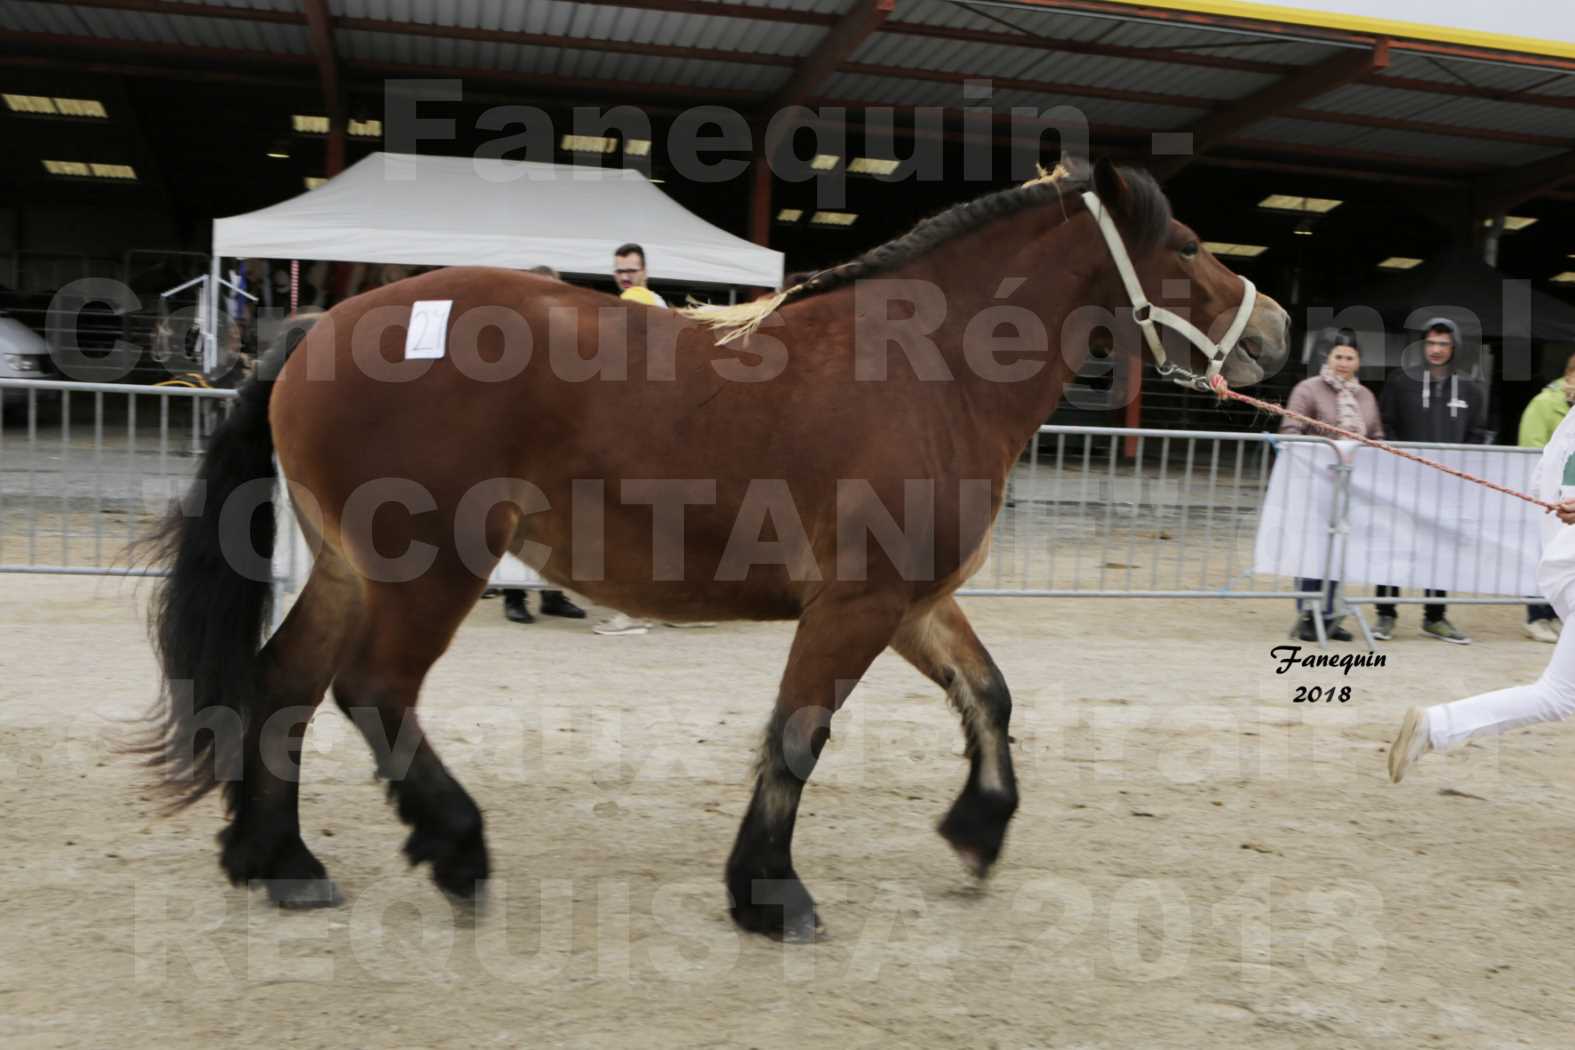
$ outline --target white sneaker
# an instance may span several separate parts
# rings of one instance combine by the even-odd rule
[[[634,620],[625,614],[617,613],[592,627],[593,632],[599,635],[610,636],[641,635],[647,633],[649,628],[646,624]]]
[[[1551,621],[1547,619],[1538,619],[1525,624],[1523,628],[1525,634],[1533,640],[1546,643],[1556,643],[1559,637],[1558,633],[1554,628]]]
[[[1388,757],[1388,768],[1392,784],[1401,782],[1409,767],[1423,755],[1433,750],[1428,729],[1426,708],[1415,706],[1408,710],[1390,747]]]

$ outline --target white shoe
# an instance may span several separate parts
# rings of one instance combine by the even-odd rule
[[[1433,750],[1428,729],[1426,708],[1415,706],[1408,710],[1390,747],[1388,758],[1388,768],[1392,784],[1401,782],[1409,767],[1423,755]]]
[[[646,624],[634,620],[625,614],[617,613],[595,625],[592,629],[597,635],[610,636],[641,635],[647,633],[649,628]]]
[[[1533,640],[1546,643],[1556,643],[1559,637],[1558,633],[1554,628],[1551,621],[1547,619],[1538,619],[1525,624],[1523,628],[1525,634]]]

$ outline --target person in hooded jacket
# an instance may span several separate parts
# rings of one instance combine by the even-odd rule
[[[1523,412],[1520,423],[1518,443],[1521,447],[1544,448],[1575,402],[1575,355],[1571,355],[1566,364],[1563,376],[1552,381],[1532,399]],[[1540,642],[1556,643],[1563,626],[1552,606],[1546,602],[1527,605],[1527,619],[1524,629],[1528,637]]]
[[[1457,444],[1480,444],[1488,442],[1486,390],[1475,379],[1460,373],[1469,366],[1456,323],[1440,316],[1425,323],[1421,358],[1410,356],[1385,383],[1379,402],[1384,430],[1391,440]],[[1447,620],[1445,603],[1435,602],[1425,605],[1422,631],[1425,636],[1454,644],[1467,644],[1472,640]],[[1392,639],[1397,620],[1396,605],[1379,603],[1373,637],[1382,640]],[[1379,597],[1399,597],[1400,588],[1381,584],[1376,590]],[[1446,591],[1429,589],[1424,594],[1430,598],[1445,598]]]

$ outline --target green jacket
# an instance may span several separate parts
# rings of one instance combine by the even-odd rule
[[[1531,400],[1524,411],[1520,423],[1518,445],[1525,447],[1546,447],[1554,431],[1571,409],[1564,393],[1563,378],[1551,382]]]

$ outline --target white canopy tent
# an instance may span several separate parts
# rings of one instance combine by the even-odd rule
[[[567,275],[609,275],[614,248],[633,240],[644,247],[650,274],[658,282],[780,288],[784,271],[783,255],[728,233],[686,210],[637,170],[466,157],[431,156],[377,152],[312,190],[264,209],[214,220],[210,288],[218,288],[222,258],[258,258],[431,266],[486,265],[519,269],[546,264]],[[209,297],[207,368],[217,364],[217,298]]]
[[[609,274],[614,248],[629,241],[642,243],[653,278],[691,283],[779,288],[783,277],[783,255],[726,232],[681,207],[641,173],[632,169],[376,152],[315,189],[262,210],[213,221],[214,257],[289,259],[418,265],[488,265],[518,268],[547,264],[566,274]]]

